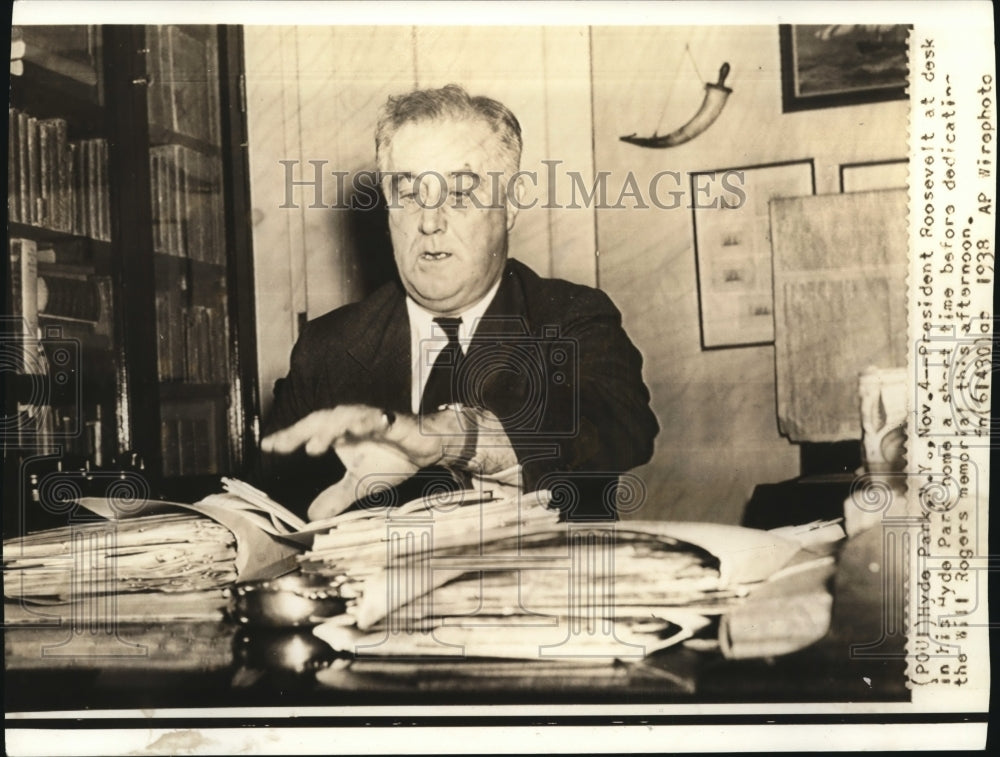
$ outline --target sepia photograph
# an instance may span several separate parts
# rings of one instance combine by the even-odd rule
[[[809,5],[780,16],[755,4],[641,3],[470,3],[263,3],[95,4],[17,2],[12,17],[8,144],[8,249],[3,320],[3,524],[5,713],[10,754],[422,751],[433,731],[452,752],[493,748],[461,737],[464,725],[496,730],[512,751],[807,749],[828,748],[912,748],[935,691],[951,704],[930,743],[967,749],[984,740],[990,681],[985,598],[991,418],[995,66],[988,4],[964,2],[940,29],[929,4]],[[84,720],[80,741],[58,737]]]

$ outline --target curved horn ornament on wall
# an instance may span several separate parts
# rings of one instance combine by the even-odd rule
[[[723,63],[720,69],[718,83],[705,83],[705,95],[700,107],[693,117],[684,125],[667,135],[659,136],[655,133],[649,137],[637,137],[635,133],[619,137],[622,141],[642,147],[655,148],[665,148],[680,145],[698,136],[712,125],[721,113],[732,89],[724,85],[730,70],[729,63]]]

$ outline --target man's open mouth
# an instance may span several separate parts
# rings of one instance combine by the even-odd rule
[[[451,256],[451,253],[447,252],[433,251],[423,251],[420,256],[421,260],[434,261],[438,261],[443,260]]]

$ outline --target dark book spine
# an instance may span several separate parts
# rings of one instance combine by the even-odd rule
[[[207,134],[209,142],[216,146],[221,146],[221,138],[219,78],[217,74],[219,70],[218,55],[218,42],[213,30],[210,34],[206,47],[205,65],[204,69],[206,77],[207,95],[208,100],[206,114],[207,122]]]
[[[177,445],[178,451],[178,475],[191,475],[191,470],[194,464],[192,432],[190,419],[185,418],[181,418],[176,421],[178,432],[178,441]]]
[[[177,419],[168,417],[163,420],[161,425],[162,433],[164,476],[176,476],[181,474],[181,445],[179,423]]]
[[[160,191],[160,159],[154,147],[150,152],[151,214],[154,252],[160,253],[164,252],[163,237],[162,198]]]
[[[81,165],[82,153],[79,143],[73,142],[69,146],[70,175],[69,182],[71,194],[70,198],[71,210],[71,232],[75,235],[84,236],[84,226],[82,218],[84,204],[81,192],[81,183],[82,169]]]
[[[174,359],[173,378],[177,380],[184,380],[186,376],[186,310],[182,303],[182,292],[176,285],[171,291],[171,305],[169,315],[170,323],[173,330],[174,346],[173,355]]]
[[[52,198],[52,179],[53,175],[52,166],[52,132],[49,121],[41,119],[38,123],[39,165],[39,186],[38,215],[35,222],[40,227],[51,228],[50,209]]]
[[[145,30],[147,55],[146,64],[149,84],[147,90],[147,112],[150,126],[161,129],[166,127],[164,111],[165,70],[162,63],[162,54],[161,27],[155,26],[147,26]]]
[[[99,159],[98,164],[99,168],[100,208],[99,224],[100,228],[100,240],[111,241],[110,198],[110,184],[108,170],[108,144],[106,139],[99,139],[98,144]]]
[[[162,292],[156,292],[156,311],[157,350],[158,366],[158,377],[160,381],[168,381],[171,377],[170,331],[167,327],[169,321],[168,304],[166,294]]]
[[[63,119],[54,119],[55,141],[55,209],[55,228],[60,231],[67,232],[71,231],[70,206],[70,197],[71,193],[70,180],[70,159],[67,134],[67,122]]]
[[[176,69],[174,63],[174,36],[176,32],[176,26],[163,26],[163,35],[161,43],[163,47],[161,59],[167,79],[166,88],[166,101],[168,120],[167,126],[174,132],[178,131],[177,105],[176,100],[177,94]]]
[[[214,160],[212,164],[213,170],[212,174],[213,188],[211,195],[211,213],[213,242],[214,248],[217,252],[217,262],[224,265],[227,259],[226,252],[225,224],[223,198],[223,185],[221,173],[221,164]]]
[[[169,147],[165,146],[162,150],[161,159],[162,178],[164,193],[164,213],[165,251],[170,255],[175,256],[179,255],[176,237],[176,230],[177,222],[174,197],[175,191],[174,171],[172,165],[172,158]]]
[[[85,140],[80,143],[82,155],[81,166],[82,170],[81,179],[81,192],[84,203],[82,216],[83,226],[83,234],[88,237],[95,238],[96,226],[94,222],[95,214],[95,191],[94,144],[94,140]]]
[[[190,167],[189,155],[191,151],[183,147],[178,147],[177,154],[177,162],[179,193],[179,207],[182,220],[182,231],[183,247],[188,257],[195,260],[202,260],[201,250],[195,239],[197,224],[197,220],[194,216],[194,204],[192,195],[194,190]]]
[[[17,116],[18,124],[18,168],[20,221],[25,224],[30,224],[32,220],[32,213],[29,198],[30,172],[28,139],[29,125],[29,117],[24,112],[18,112]]]
[[[186,232],[187,224],[186,216],[184,176],[182,166],[182,148],[171,144],[172,158],[172,169],[174,185],[173,196],[176,225],[176,232],[177,254],[182,257],[187,258],[191,256],[187,244]]]
[[[38,122],[35,118],[29,117],[27,121],[28,183],[28,190],[27,194],[29,211],[28,222],[33,225],[38,225],[40,216],[39,209],[39,202],[41,198],[41,165]]]
[[[18,153],[19,149],[18,140],[18,114],[14,108],[9,108],[8,133],[8,216],[11,221],[20,222],[19,171]]]

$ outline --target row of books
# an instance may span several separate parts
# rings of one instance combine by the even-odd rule
[[[184,307],[179,302],[179,293],[158,292],[156,298],[156,313],[158,329],[157,358],[159,381],[180,381],[190,383],[214,383],[219,384],[228,382],[227,355],[227,324],[225,314],[216,308],[198,305]]]
[[[217,146],[220,142],[218,73],[218,50],[213,27],[171,26],[146,26],[147,67],[149,84],[147,90],[148,115],[151,131],[155,133],[158,127]]]
[[[67,140],[67,122],[60,118],[38,119],[14,108],[9,108],[8,168],[8,216],[11,221],[100,240],[110,240],[110,212],[107,141],[101,138],[72,141]]]
[[[150,163],[154,251],[220,265],[225,262],[224,213],[222,198],[221,167],[218,159],[180,145],[164,145],[150,149]]]
[[[197,414],[186,414],[182,417],[165,418],[161,420],[161,442],[163,465],[163,475],[169,477],[178,476],[218,474],[220,470],[218,455],[219,450],[214,425],[217,413],[211,408]]]

